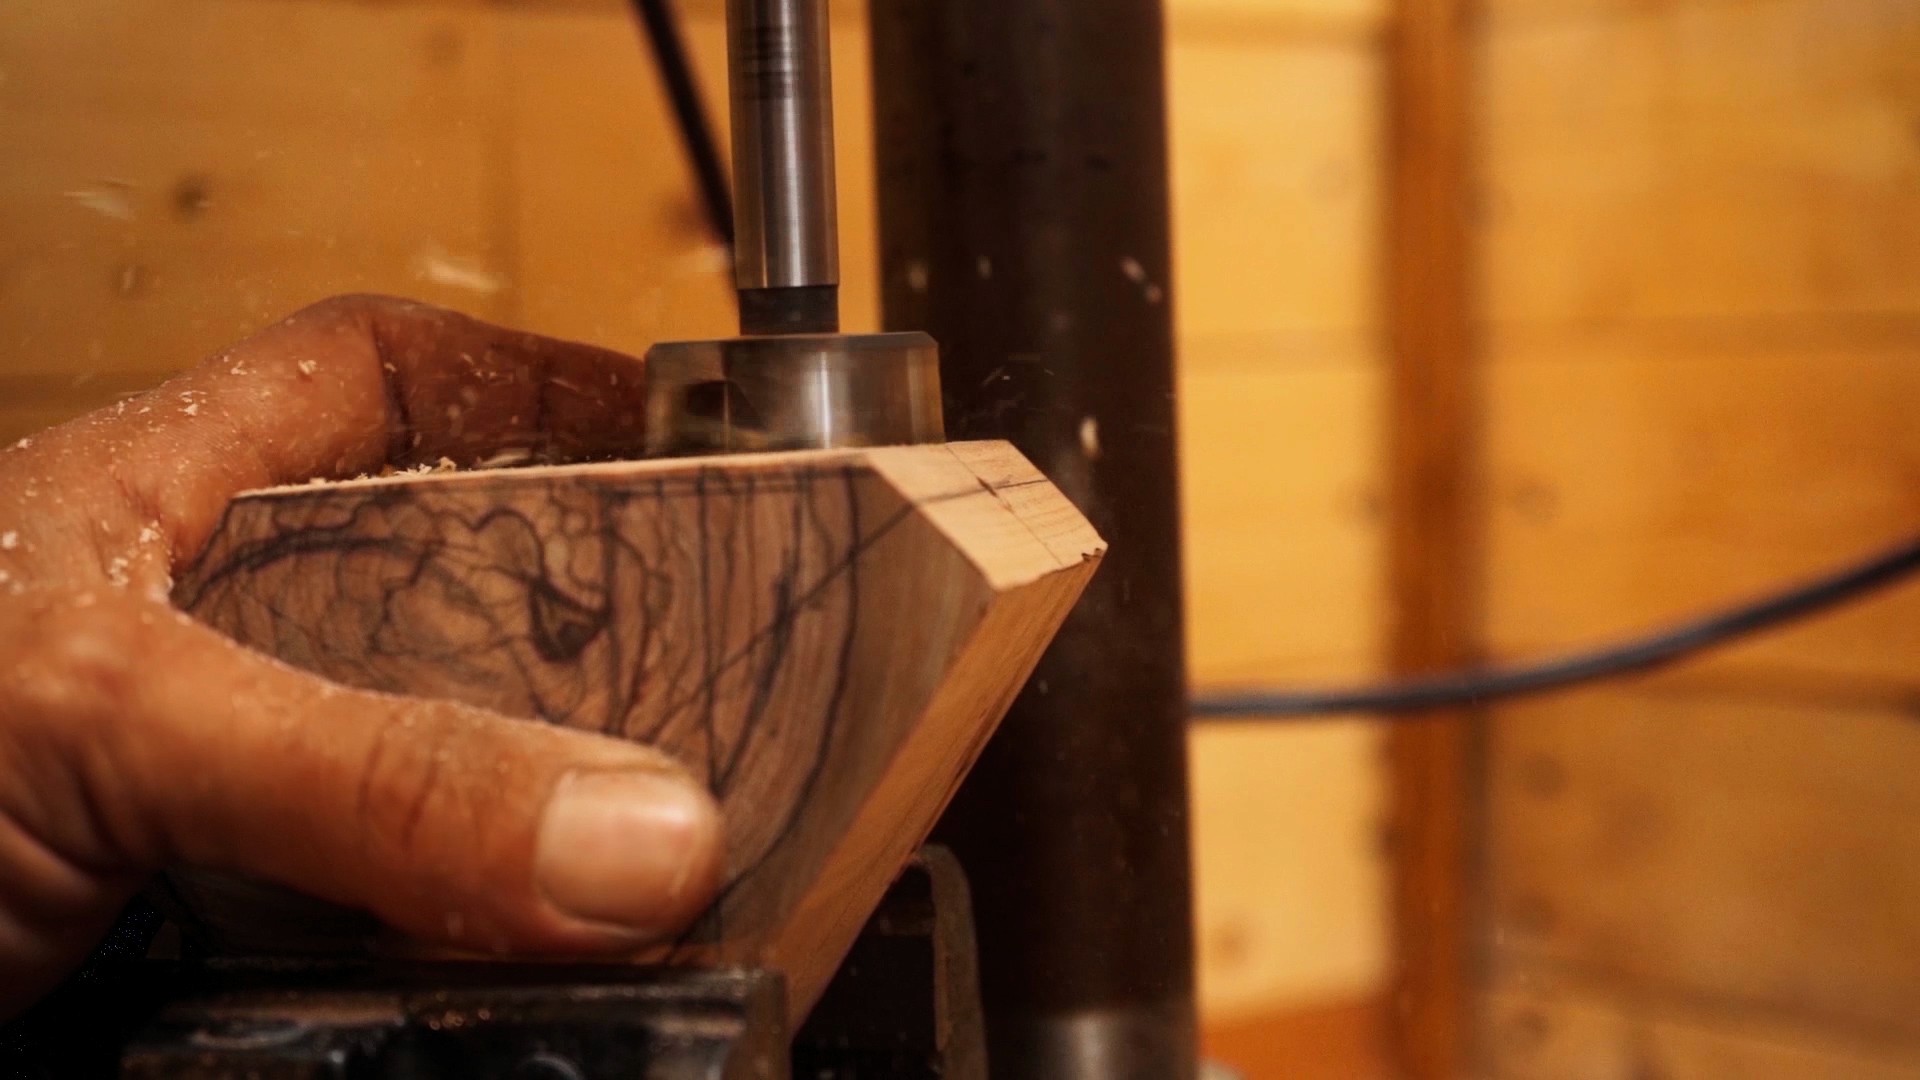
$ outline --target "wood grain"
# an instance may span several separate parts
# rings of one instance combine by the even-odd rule
[[[718,797],[727,816],[728,865],[722,895],[706,917],[658,959],[771,965],[787,972],[796,1013],[808,1009],[883,891],[926,833],[1097,565],[1105,546],[1061,494],[1006,444],[956,445],[420,476],[281,489],[242,497],[176,595],[183,607],[243,643],[351,686],[453,700],[656,745],[678,757]],[[207,926],[214,944],[238,947],[243,926]]]

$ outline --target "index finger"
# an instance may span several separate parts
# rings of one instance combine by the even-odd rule
[[[444,309],[383,297],[344,297],[307,308],[136,398],[45,434],[20,454],[40,506],[21,505],[20,537],[88,525],[92,542],[63,552],[104,573],[126,542],[145,536],[164,544],[167,565],[176,565],[198,553],[233,495],[248,489],[450,460],[465,467],[498,459],[569,462],[637,452],[644,437],[644,365],[625,354],[496,327]],[[48,499],[82,511],[73,522],[53,510]],[[16,488],[14,502],[32,503]]]

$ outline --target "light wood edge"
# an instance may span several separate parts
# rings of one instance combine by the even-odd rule
[[[887,448],[871,452],[868,463],[901,494],[982,573],[988,587],[1001,593],[1101,556],[1107,547],[1089,522],[1044,475],[1007,442],[945,443],[942,454],[925,454],[926,447]],[[992,498],[992,503],[966,496],[974,490]]]
[[[684,473],[692,469],[722,465],[747,469],[760,465],[809,465],[829,467],[862,463],[874,450],[860,448],[852,449],[737,454],[720,457],[661,458],[507,468],[447,469],[443,471],[429,468],[380,476],[366,476],[287,484],[241,492],[234,502],[288,498],[320,491],[331,492],[431,485],[490,485],[504,481],[562,481],[599,476],[645,476]]]
[[[986,600],[991,606],[956,657],[945,678],[880,783],[869,794],[850,827],[823,864],[820,880],[830,880],[850,869],[876,862],[903,863],[925,838],[886,827],[887,821],[903,816],[937,819],[1016,697],[1097,567],[1097,556]],[[861,895],[824,888],[812,889],[775,936],[767,960],[772,966],[791,972],[832,972],[851,946],[888,883],[882,882]],[[795,1015],[804,1015],[825,988],[825,977],[816,983],[795,981],[789,988]],[[976,727],[959,725],[971,742],[962,753],[952,753],[949,733],[955,726],[944,718],[991,715],[993,723]],[[935,772],[934,763],[953,762],[947,771]],[[981,683],[995,689],[990,697],[980,694]],[[984,680],[978,673],[1000,673]]]
[[[419,471],[257,489],[237,495],[234,504],[395,487],[454,486],[553,481],[609,476],[640,479],[655,475],[679,475],[701,468],[752,469],[756,467],[864,467],[879,476],[922,515],[983,574],[988,585],[997,590],[1015,588],[1104,553],[1106,544],[1075,506],[1010,444],[1000,440],[958,443],[728,455],[724,457],[670,458],[502,469]]]
[[[979,607],[984,616],[970,633],[879,784],[866,796],[852,823],[822,864],[818,879],[827,882],[871,863],[904,863],[925,837],[903,834],[888,823],[902,817],[935,821],[998,725],[1098,566],[1107,546],[1077,509],[1019,452],[1005,442],[975,442],[937,447],[896,447],[864,452],[865,463],[978,573],[977,581],[957,587],[946,602]],[[818,888],[811,890],[771,939],[763,962],[792,974],[835,971],[888,883],[878,882],[863,892]],[[804,1015],[825,988],[824,980],[793,979],[789,988],[795,1016]],[[951,742],[957,730],[970,742],[957,753]],[[979,715],[993,718],[986,726],[963,721]]]

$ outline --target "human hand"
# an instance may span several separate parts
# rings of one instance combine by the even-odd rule
[[[637,448],[643,429],[641,365],[627,356],[495,328],[443,310],[386,298],[349,297],[316,304],[145,394],[0,450],[0,1017],[25,1005],[84,957],[124,904],[156,870],[175,863],[238,872],[369,911],[411,937],[467,949],[559,953],[631,951],[675,932],[702,910],[719,882],[721,831],[714,801],[664,756],[643,747],[458,706],[345,689],[246,650],[180,614],[168,602],[172,573],[196,557],[234,494],[250,488],[451,460],[470,466],[509,452],[555,461],[611,456]]]

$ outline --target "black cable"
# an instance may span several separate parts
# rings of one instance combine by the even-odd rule
[[[1628,643],[1523,667],[1466,672],[1359,687],[1321,690],[1262,689],[1206,694],[1193,701],[1192,715],[1205,719],[1295,717],[1344,713],[1406,713],[1481,704],[1498,699],[1553,691],[1580,684],[1654,669],[1791,621],[1817,614],[1896,583],[1920,571],[1920,536],[1851,567],[1751,603],[1716,613]]]
[[[669,0],[633,0],[666,90],[674,120],[701,195],[706,216],[714,234],[731,250],[734,243],[734,216],[730,183],[714,130],[695,79],[690,57]]]

